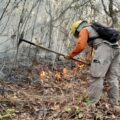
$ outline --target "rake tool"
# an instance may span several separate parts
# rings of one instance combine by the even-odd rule
[[[25,42],[29,44],[37,47],[44,50],[51,52],[64,57],[64,59],[66,55],[63,54],[52,50],[48,48],[46,48],[42,46],[38,45],[34,43],[21,38],[20,37],[18,44],[18,48],[22,42]],[[90,65],[90,64],[80,60],[74,58],[70,58],[71,60],[82,63],[86,65]]]

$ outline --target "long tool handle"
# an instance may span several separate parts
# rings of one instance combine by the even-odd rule
[[[19,46],[22,41],[28,43],[32,45],[40,48],[47,51],[57,54],[64,57],[67,56],[63,54],[52,50],[48,48],[46,48],[42,46],[36,44],[32,42],[28,41],[24,39],[21,39],[20,37],[18,45]],[[90,64],[83,61],[77,60],[79,59],[71,58],[69,59],[73,60],[77,62],[80,62],[87,65],[91,65]]]

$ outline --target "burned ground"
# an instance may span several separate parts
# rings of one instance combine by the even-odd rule
[[[90,101],[89,101],[87,96],[87,92],[86,92],[89,85],[88,71],[88,67],[87,67],[83,65],[76,66],[72,63],[73,64],[69,63],[66,65],[62,63],[54,65],[52,68],[50,64],[42,64],[43,62],[40,64],[35,64],[29,68],[25,67],[21,67],[12,70],[10,75],[8,76],[7,76],[6,80],[1,80],[0,83],[0,120],[81,120],[118,120],[120,119],[120,115],[113,112],[112,109],[107,102],[107,84],[105,87],[105,91],[103,96],[100,102],[98,103],[96,108],[89,107]]]

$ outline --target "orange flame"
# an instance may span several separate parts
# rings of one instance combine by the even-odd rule
[[[40,78],[41,80],[45,80],[47,76],[45,71],[42,71],[40,74]]]
[[[57,72],[55,75],[55,77],[57,80],[61,80],[61,76],[60,72]]]
[[[68,77],[68,72],[67,68],[64,68],[63,71],[63,77],[66,78]]]

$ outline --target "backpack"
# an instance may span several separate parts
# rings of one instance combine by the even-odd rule
[[[89,39],[92,40],[99,38],[103,38],[102,39],[107,41],[111,43],[115,43],[120,40],[120,32],[112,28],[104,26],[98,23],[94,23],[90,25],[92,26],[91,27],[97,32],[99,36],[97,37],[93,37]]]

